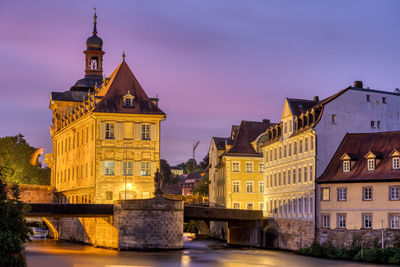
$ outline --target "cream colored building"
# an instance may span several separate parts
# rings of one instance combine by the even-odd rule
[[[386,245],[392,245],[396,235],[400,234],[399,226],[400,210],[400,155],[399,150],[400,132],[383,132],[379,133],[359,134],[347,134],[342,142],[323,175],[317,181],[320,204],[318,208],[318,239],[321,243],[330,242],[338,247],[345,245],[350,246],[355,234],[361,235],[365,246],[373,244],[374,239],[381,240],[382,236]]]
[[[241,126],[232,126],[231,138],[221,138],[215,137],[212,139],[209,151],[210,164],[209,173],[210,185],[209,192],[211,205],[221,206],[234,209],[264,210],[264,199],[265,185],[263,177],[263,160],[255,141],[258,136],[267,129],[270,124],[269,121],[258,122],[242,121]]]
[[[78,203],[111,203],[116,200],[127,198],[149,198],[153,196],[154,190],[154,174],[159,167],[160,153],[160,122],[167,117],[158,107],[158,99],[150,99],[146,94],[128,66],[123,55],[123,61],[108,78],[102,76],[103,53],[102,48],[103,41],[97,36],[96,21],[96,15],[93,34],[87,41],[87,48],[84,52],[86,57],[85,64],[85,77],[77,82],[68,92],[52,92],[50,102],[50,108],[53,112],[53,124],[50,128],[53,145],[53,153],[46,156],[46,160],[52,170],[51,177],[51,184],[55,186],[63,202]]]

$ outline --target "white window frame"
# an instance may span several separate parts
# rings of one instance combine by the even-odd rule
[[[367,170],[370,171],[374,171],[375,169],[375,159],[368,159],[367,162]]]
[[[259,210],[262,211],[264,210],[264,202],[259,202]]]
[[[362,214],[362,228],[367,229],[372,229],[372,214]]]
[[[246,162],[245,165],[246,169],[246,173],[253,173],[254,171],[254,163],[252,162]]]
[[[389,199],[392,200],[400,200],[400,186],[389,186]]]
[[[142,124],[141,127],[141,140],[151,140],[150,127],[151,129],[150,124]]]
[[[330,228],[330,215],[323,215],[321,216],[322,228]]]
[[[367,186],[362,188],[362,200],[365,201],[372,201],[373,199],[373,187],[371,186]]]
[[[254,181],[246,181],[246,193],[254,193]]]
[[[392,160],[392,169],[400,169],[400,157],[393,157]]]
[[[240,181],[239,181],[236,180],[232,182],[232,192],[235,193],[239,193],[240,191]]]
[[[246,205],[246,209],[249,210],[254,210],[254,203],[252,202],[247,202]],[[251,208],[253,209],[249,209],[249,206],[253,207]]]
[[[259,186],[259,193],[264,193],[265,191],[265,186],[264,181],[260,181],[258,182]]]
[[[347,218],[346,214],[337,214],[337,228],[346,229],[346,224]]]
[[[141,162],[141,176],[150,176],[151,174],[151,163],[149,162]]]
[[[107,176],[114,176],[115,174],[115,162],[113,161],[104,161],[104,174]]]
[[[240,162],[238,161],[233,161],[232,164],[232,172],[238,173],[239,171],[240,173]]]
[[[337,191],[338,196],[337,197],[338,201],[347,201],[347,188],[345,187],[340,187],[342,188],[338,188]]]
[[[324,201],[330,201],[330,188],[328,187],[324,187],[322,188],[321,189],[321,200]]]
[[[131,161],[123,161],[123,175],[126,176],[124,175],[128,176],[132,176],[133,174],[133,162]]]
[[[343,172],[350,172],[350,162],[349,160],[345,160],[344,162],[343,160]]]
[[[399,229],[399,224],[400,218],[399,214],[390,214],[389,217],[389,225],[390,229]]]
[[[232,202],[232,208],[235,209],[241,209],[241,203],[239,202]],[[238,205],[237,206],[237,207],[234,206]]]
[[[105,139],[115,139],[115,124],[113,123],[105,123]],[[78,138],[79,141],[79,136]],[[79,133],[77,134],[79,135]]]

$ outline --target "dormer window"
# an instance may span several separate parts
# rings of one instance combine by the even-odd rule
[[[130,92],[129,90],[127,94],[123,96],[123,105],[125,108],[129,108],[133,107],[134,97],[134,96],[130,94]]]
[[[400,169],[400,157],[393,157],[392,160],[392,168],[395,169]]]
[[[370,171],[374,171],[375,169],[375,159],[368,159],[367,164],[367,170]]]
[[[350,162],[349,160],[345,160],[344,162],[343,160],[343,172],[350,172]]]

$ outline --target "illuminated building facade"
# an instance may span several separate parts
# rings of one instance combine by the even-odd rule
[[[158,99],[148,97],[128,66],[123,55],[123,61],[109,77],[103,77],[103,40],[97,36],[97,18],[95,14],[93,35],[87,39],[85,54],[85,77],[79,81],[66,92],[52,92],[50,99],[50,108],[53,112],[53,123],[50,128],[53,145],[53,153],[45,157],[52,170],[51,183],[60,195],[62,202],[77,203],[112,203],[118,199],[147,198],[152,197],[154,192],[154,174],[159,167],[160,153],[160,122],[166,118],[165,114],[158,106]]]

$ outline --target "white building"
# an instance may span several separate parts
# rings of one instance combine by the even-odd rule
[[[322,174],[346,133],[375,132],[400,130],[400,92],[389,92],[367,89],[363,88],[362,82],[356,81],[353,87],[349,87],[321,101],[316,96],[313,100],[291,99],[286,99],[280,123],[272,126],[265,133],[267,141],[263,145],[262,149],[264,157],[264,176],[266,187],[265,208],[265,215],[274,218],[276,223],[273,227],[279,235],[268,234],[269,240],[275,240],[269,245],[291,249],[295,249],[310,245],[315,235],[315,207],[318,202],[315,198],[315,179]]]

